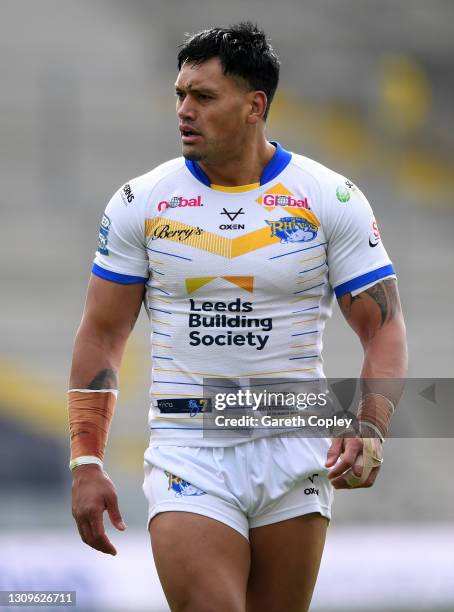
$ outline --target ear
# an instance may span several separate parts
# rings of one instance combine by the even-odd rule
[[[261,119],[262,121],[267,107],[267,97],[264,91],[254,91],[250,93],[250,111],[247,120],[249,124],[257,124]]]

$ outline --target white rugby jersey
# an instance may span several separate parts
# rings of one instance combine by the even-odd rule
[[[145,304],[151,325],[152,375],[149,420],[152,445],[166,444],[204,446],[230,445],[245,441],[244,436],[223,438],[207,435],[203,383],[208,377],[216,378],[220,393],[231,387],[231,380],[242,381],[253,388],[254,381],[323,378],[322,337],[326,319],[331,315],[333,300],[349,292],[354,295],[382,279],[396,275],[382,242],[372,210],[362,192],[350,181],[311,159],[286,151],[276,142],[276,153],[262,173],[260,183],[234,188],[214,186],[198,164],[178,157],[129,182],[115,193],[103,215],[93,273],[103,279],[123,284],[146,283]]]

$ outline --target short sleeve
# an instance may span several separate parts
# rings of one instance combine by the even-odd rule
[[[395,278],[395,270],[382,242],[379,230],[371,206],[362,192],[350,181],[336,174],[336,184],[332,182],[326,192],[326,212],[328,219],[328,238],[327,255],[329,270],[329,281],[335,292],[337,299],[347,293],[357,294],[377,282],[386,278]]]
[[[102,217],[99,232],[98,245],[92,270],[93,274],[105,279],[123,284],[143,283],[149,279],[148,266],[148,261],[144,237],[144,221],[141,217],[138,198],[134,198],[134,194],[130,185],[127,184],[117,191],[109,202]]]

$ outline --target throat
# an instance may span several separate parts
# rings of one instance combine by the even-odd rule
[[[222,160],[222,163],[209,163],[206,159],[199,162],[199,166],[206,175],[212,188],[224,191],[233,191],[237,189],[239,191],[251,190],[260,186],[263,172],[273,158],[277,149],[273,144],[266,142],[264,147],[258,147],[250,151],[246,151],[240,156],[228,161]]]

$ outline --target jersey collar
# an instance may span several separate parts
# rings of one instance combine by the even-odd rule
[[[271,159],[264,168],[260,178],[260,186],[274,179],[286,168],[290,161],[292,156],[291,152],[285,150],[278,142],[272,141],[270,142],[276,147],[276,151]],[[212,186],[208,177],[196,161],[189,160],[185,160],[186,167],[196,179],[208,187]],[[250,189],[251,186],[239,186],[232,189],[230,188],[225,188],[226,191],[234,191],[236,192]]]

